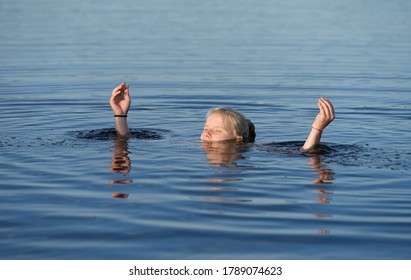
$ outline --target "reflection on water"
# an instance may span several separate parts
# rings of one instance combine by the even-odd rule
[[[315,170],[314,174],[318,175],[318,176],[313,182],[312,180],[312,184],[316,184],[320,185],[325,184],[331,184],[334,179],[334,171],[330,169],[327,169],[324,164],[321,163],[321,159],[320,155],[316,156],[310,156],[308,162],[311,167],[311,168]]]
[[[236,189],[232,187],[228,187],[224,186],[224,183],[242,181],[243,174],[241,174],[241,170],[237,168],[241,165],[237,161],[247,159],[244,155],[248,148],[246,144],[238,143],[235,141],[226,141],[212,142],[202,141],[201,144],[206,156],[207,161],[210,166],[214,166],[219,168],[214,170],[215,178],[207,178],[205,182],[213,183],[212,187],[206,188],[211,191],[235,191]],[[203,201],[214,202],[250,202],[253,200],[247,199],[240,199],[216,197],[206,197]],[[227,178],[220,175],[226,175],[227,174],[234,175],[234,177]]]
[[[239,143],[232,141],[207,142],[205,142],[204,140],[202,143],[202,147],[206,155],[208,163],[213,166],[223,166],[228,168],[232,167],[233,168],[239,167],[237,161],[245,159],[244,153],[246,152],[249,147],[247,144]]]
[[[331,185],[333,183],[334,179],[335,172],[331,169],[326,167],[326,165],[321,162],[321,155],[317,154],[308,158],[308,165],[315,171],[313,172],[317,177],[310,183],[318,186],[316,192],[318,193],[317,198],[317,204],[330,204],[332,200],[332,196],[334,192],[326,189],[327,185]],[[330,218],[333,217],[328,214],[318,213],[314,216],[319,219]],[[316,232],[319,234],[329,234],[331,231],[328,229],[320,229]]]
[[[207,189],[211,191],[237,191],[232,187],[228,187],[223,184],[227,183],[238,182],[244,180],[241,178],[248,177],[242,173],[247,171],[247,169],[242,169],[243,165],[239,162],[247,159],[246,154],[254,145],[243,144],[230,141],[224,141],[220,142],[202,142],[202,146],[206,156],[209,165],[216,167],[214,170],[215,178],[207,178],[206,181],[214,185]],[[322,162],[322,157],[326,156],[333,149],[324,145],[319,146],[318,148],[308,152],[300,150],[301,142],[284,142],[280,143],[274,143],[267,146],[261,145],[258,148],[260,149],[276,153],[285,154],[289,156],[300,156],[301,159],[308,158],[308,165],[316,177],[314,180],[307,178],[308,182],[319,187],[314,191],[317,193],[317,204],[330,204],[332,200],[332,196],[334,192],[327,189],[329,185],[333,184],[335,173],[332,169]],[[250,203],[254,200],[245,198],[237,199],[233,198],[211,197],[207,197],[203,200],[209,202],[229,203]],[[328,214],[316,213],[315,218],[320,219],[331,218],[332,216]],[[317,234],[329,234],[331,230],[322,228],[317,230]],[[232,177],[226,178],[220,177],[229,173]]]
[[[163,134],[169,133],[169,131],[162,129],[163,130],[149,129],[130,129],[130,137],[118,137],[114,128],[108,128],[104,129],[100,129],[79,131],[74,132],[75,139],[96,141],[97,140],[106,141],[113,140],[113,154],[110,169],[111,173],[122,175],[124,177],[120,179],[112,179],[108,182],[113,185],[124,185],[133,183],[133,181],[128,177],[131,171],[131,161],[129,155],[129,150],[128,141],[133,139],[144,140],[159,140],[163,138]],[[129,193],[116,192],[112,192],[112,198],[121,198],[125,199],[129,197]]]
[[[110,180],[110,184],[130,184],[134,181],[126,177],[130,174],[131,168],[131,161],[128,155],[129,154],[128,147],[128,138],[116,136],[114,139],[113,152],[113,156],[111,162],[111,167],[110,169],[112,173],[117,173],[121,174],[126,178],[120,179]],[[121,198],[126,199],[130,195],[127,193],[113,192],[112,195],[113,198]]]
[[[332,192],[325,190],[321,185],[329,185],[333,183],[334,179],[335,172],[331,169],[326,167],[326,165],[323,161],[324,157],[327,157],[332,150],[333,152],[333,148],[325,145],[320,145],[314,149],[309,151],[304,151],[300,150],[301,145],[302,147],[303,142],[297,141],[291,141],[287,142],[272,143],[265,145],[259,145],[259,150],[267,151],[271,153],[275,153],[284,154],[288,156],[297,156],[303,158],[308,158],[308,164],[309,168],[313,170],[313,174],[317,177],[313,180],[308,178],[310,184],[318,185],[319,188],[315,191],[318,193],[317,202],[319,204],[329,204],[331,200],[330,196]],[[323,217],[325,216],[320,214],[316,217]]]

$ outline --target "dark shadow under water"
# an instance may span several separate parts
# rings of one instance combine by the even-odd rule
[[[91,130],[80,131],[74,132],[74,136],[79,139],[90,140],[101,140],[105,141],[110,140],[114,140],[117,136],[116,132],[114,128],[107,128],[103,129]],[[130,129],[130,139],[149,140],[156,140],[163,139],[163,134],[164,134],[170,131],[162,130],[143,128],[140,129]]]
[[[346,166],[354,166],[382,169],[387,169],[399,171],[409,171],[411,168],[411,150],[404,150],[385,148],[377,148],[366,145],[345,144],[325,143],[310,151],[303,151],[299,149],[305,144],[301,141],[288,141],[286,142],[277,142],[260,145],[257,146],[257,149],[262,151],[293,156],[314,156],[321,157],[321,162],[328,164],[334,164]]]

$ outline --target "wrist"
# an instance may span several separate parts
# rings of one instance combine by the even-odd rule
[[[111,107],[113,115],[127,115],[129,110],[127,109],[129,108],[121,108],[117,106],[113,106]]]
[[[317,131],[321,133],[323,132],[323,129],[318,128],[314,126],[312,126],[312,129]]]
[[[129,131],[127,119],[126,115],[124,115],[121,117],[115,116],[114,119],[115,125],[115,129],[118,134],[122,136],[125,136],[129,135]]]

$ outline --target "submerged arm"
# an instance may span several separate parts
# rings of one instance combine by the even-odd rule
[[[117,133],[122,136],[129,136],[129,132],[127,118],[127,114],[130,108],[131,100],[129,93],[129,87],[126,83],[122,83],[113,90],[110,100],[110,105],[114,114],[115,128]]]
[[[309,150],[313,148],[319,144],[321,139],[322,133],[326,126],[334,120],[335,116],[334,109],[332,103],[328,99],[324,98],[320,98],[318,102],[318,106],[320,110],[312,125],[311,131],[305,143],[302,148],[302,150]]]

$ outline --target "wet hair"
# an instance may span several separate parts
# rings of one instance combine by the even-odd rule
[[[216,107],[208,111],[206,118],[215,113],[218,113],[223,116],[229,119],[233,125],[235,131],[238,136],[242,136],[243,142],[254,142],[256,136],[255,127],[251,120],[247,119],[244,115],[233,109],[229,107]]]

